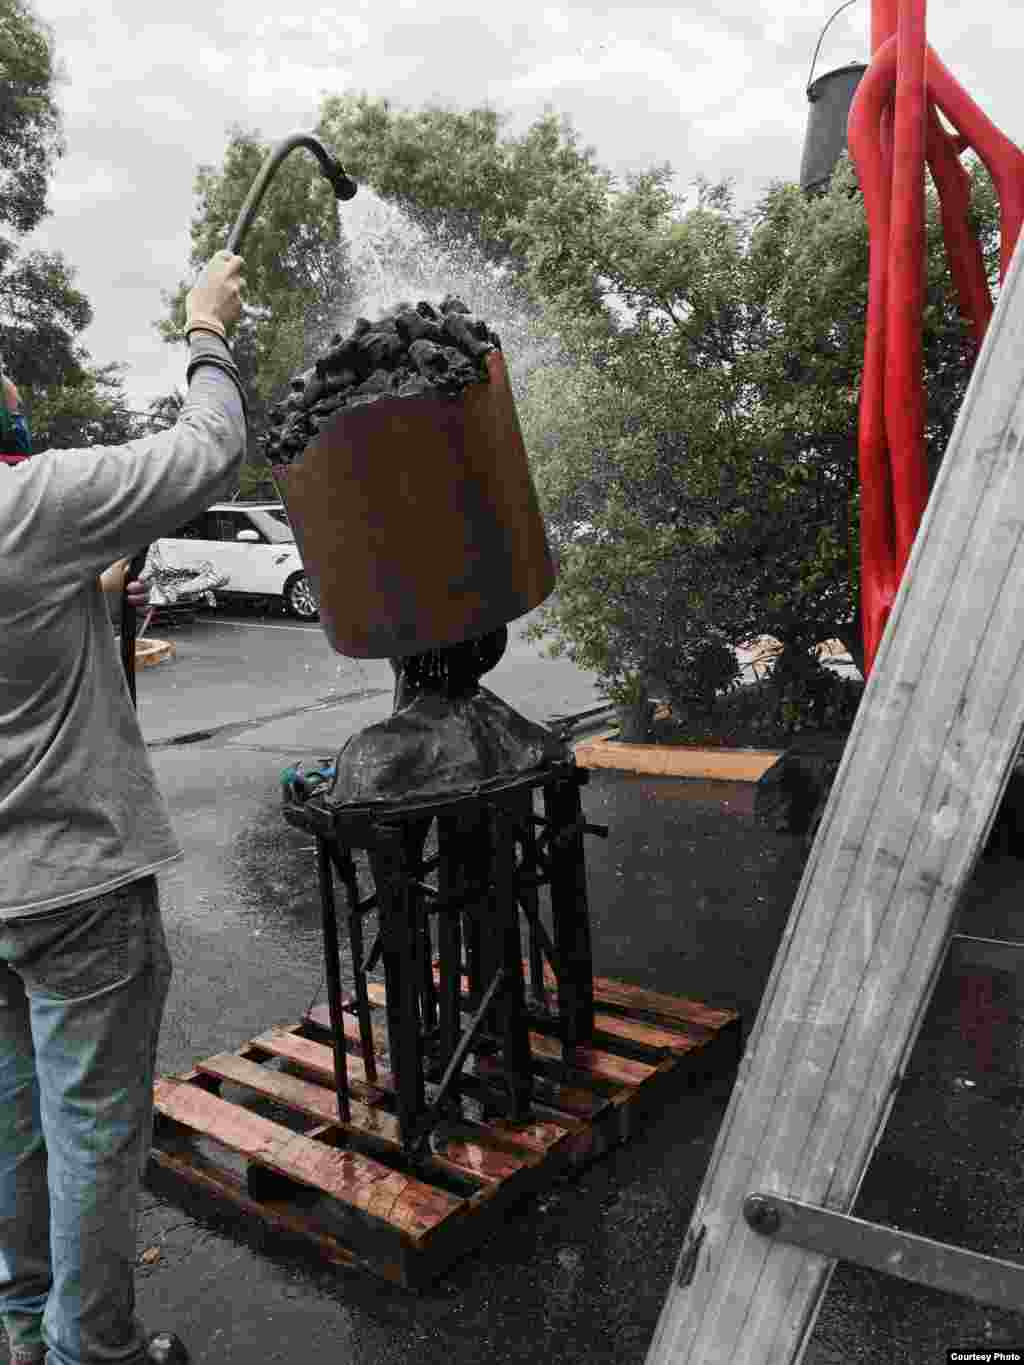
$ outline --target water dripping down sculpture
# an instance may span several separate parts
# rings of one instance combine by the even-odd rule
[[[396,676],[392,717],[361,731],[340,747],[328,804],[390,803],[469,790],[567,758],[566,745],[549,730],[519,714],[479,682],[501,659],[508,641],[507,624],[541,603],[554,587],[555,573],[529,471],[499,337],[451,294],[439,303],[400,304],[375,322],[360,318],[347,338],[337,333],[315,365],[293,379],[289,396],[272,410],[265,448],[320,603],[321,625],[334,650],[347,656],[389,658]]]

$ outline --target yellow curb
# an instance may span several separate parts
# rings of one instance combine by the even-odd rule
[[[176,650],[173,642],[153,639],[135,640],[135,670],[152,666],[175,656]]]
[[[582,767],[613,769],[649,775],[756,782],[781,756],[781,752],[752,749],[732,749],[609,742],[618,731],[609,732],[578,743],[574,750],[577,764]]]

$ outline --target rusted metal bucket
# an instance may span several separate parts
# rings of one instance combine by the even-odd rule
[[[306,569],[318,595],[322,628],[333,649],[346,656],[372,658],[416,653],[493,630],[538,606],[554,588],[555,574],[503,358],[494,351],[487,358],[491,382],[469,387],[459,401],[436,397],[386,398],[338,413],[292,465],[272,469]]]

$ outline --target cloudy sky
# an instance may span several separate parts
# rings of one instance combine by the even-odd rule
[[[51,187],[52,215],[28,241],[66,254],[97,317],[83,338],[95,361],[127,360],[126,389],[137,408],[183,382],[182,352],[161,343],[151,325],[162,313],[161,290],[170,290],[186,274],[195,172],[200,164],[221,162],[231,124],[242,123],[270,140],[313,125],[322,93],[366,92],[412,109],[437,100],[462,108],[485,104],[507,115],[509,133],[521,133],[549,104],[568,116],[604,166],[619,174],[669,160],[683,189],[696,173],[733,176],[745,200],[772,178],[797,178],[806,117],[805,85],[815,42],[839,0],[718,0],[598,7],[519,0],[515,4],[414,0],[352,0],[341,6],[249,0],[231,5],[184,0],[178,2],[33,0],[35,10],[52,29],[65,78],[59,89],[68,147]],[[1014,141],[1024,142],[1019,66],[1024,19],[1017,0],[931,0],[929,38],[972,95]],[[817,72],[867,57],[870,0],[859,0],[829,28]]]

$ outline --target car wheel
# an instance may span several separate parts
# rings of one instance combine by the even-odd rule
[[[319,615],[318,603],[312,585],[304,572],[299,572],[291,577],[284,586],[283,595],[285,607],[289,614],[298,619],[307,621],[316,620]]]

